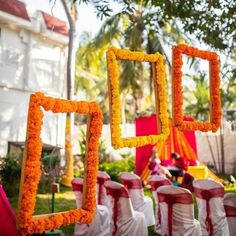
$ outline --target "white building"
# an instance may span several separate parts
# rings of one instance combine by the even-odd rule
[[[27,12],[25,4],[17,0],[0,0],[0,156],[6,156],[9,141],[24,141],[26,134],[26,128],[29,97],[33,92],[40,91],[50,96],[66,98],[66,65],[68,36],[68,29],[65,22],[40,11],[32,13]],[[44,122],[41,137],[43,142],[52,145],[64,145],[64,128],[65,124],[64,120],[65,116],[61,114],[56,115],[49,112],[45,112]]]

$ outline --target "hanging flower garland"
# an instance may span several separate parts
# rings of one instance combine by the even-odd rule
[[[165,67],[163,57],[160,53],[152,54],[147,54],[140,52],[132,52],[128,50],[123,50],[112,47],[107,50],[107,62],[108,78],[109,94],[110,106],[111,128],[111,138],[113,147],[116,149],[124,147],[136,147],[143,146],[149,144],[153,145],[159,142],[164,142],[169,134],[167,97],[166,92]],[[160,123],[159,127],[162,132],[158,135],[153,135],[134,137],[124,138],[120,138],[122,137],[120,125],[121,123],[121,105],[119,87],[119,68],[117,60],[130,60],[142,62],[142,61],[151,62],[153,66],[154,75],[154,79],[155,99],[158,101],[155,101],[157,113],[157,117],[159,117]]]
[[[38,233],[42,233],[46,230],[50,230],[58,228],[63,225],[71,224],[76,222],[87,223],[91,222],[96,209],[96,183],[98,164],[98,145],[103,123],[103,118],[102,111],[96,102],[87,102],[83,101],[79,102],[65,100],[46,97],[41,93],[36,93],[31,96],[29,107],[26,146],[26,153],[23,166],[22,186],[20,190],[20,195],[19,210],[17,218],[20,230],[23,235]],[[86,152],[86,162],[85,175],[86,183],[85,200],[82,209],[75,209],[68,211],[40,216],[33,216],[35,205],[35,197],[41,173],[40,168],[40,163],[42,148],[42,142],[40,137],[43,115],[41,108],[42,107],[47,111],[51,110],[53,113],[63,112],[61,113],[76,112],[80,114],[88,114],[91,118],[88,124],[88,141],[87,139],[88,146]]]
[[[181,130],[184,131],[193,131],[198,130],[206,132],[212,130],[210,131],[216,132],[220,126],[221,122],[221,117],[222,113],[221,111],[220,88],[219,65],[219,61],[216,53],[214,52],[200,50],[196,48],[181,44],[173,48],[173,79],[172,83],[173,89],[172,88],[173,117],[173,124]],[[211,105],[210,110],[210,122],[201,122],[195,121],[191,122],[183,120],[184,115],[182,110],[183,108],[183,97],[182,76],[183,74],[181,70],[183,63],[182,58],[182,54],[193,57],[197,57],[209,61],[209,68],[210,76],[209,74],[210,82],[210,101]]]

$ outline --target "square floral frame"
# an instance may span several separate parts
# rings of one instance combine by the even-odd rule
[[[173,124],[181,130],[186,131],[193,131],[198,130],[206,132],[211,131],[216,132],[221,124],[221,118],[222,114],[221,110],[220,89],[219,63],[219,61],[216,52],[213,52],[200,50],[196,48],[185,45],[178,45],[173,48],[173,66],[172,89],[172,94]],[[182,54],[192,57],[197,57],[209,61],[209,65],[210,103],[210,122],[184,121],[183,106],[183,98],[182,77],[182,73],[181,69],[183,64]]]
[[[162,143],[166,139],[169,134],[167,97],[166,90],[165,69],[163,56],[159,53],[153,54],[147,54],[140,52],[133,52],[128,50],[118,49],[114,47],[110,47],[107,52],[107,66],[108,78],[109,100],[110,108],[111,130],[111,136],[112,146],[116,149],[124,147],[136,147],[143,146],[149,144],[153,145],[161,141]],[[120,126],[121,122],[121,105],[119,87],[119,68],[117,60],[130,60],[142,62],[148,62],[152,63],[154,78],[153,80],[154,84],[156,114],[158,125],[158,134],[156,135],[140,136],[136,137],[122,138],[121,130]]]
[[[46,230],[50,230],[58,228],[63,225],[67,225],[77,222],[86,223],[90,223],[96,209],[96,183],[98,164],[98,144],[103,123],[103,116],[100,107],[94,102],[79,102],[52,98],[44,96],[41,92],[31,95],[29,106],[27,133],[23,159],[21,180],[18,215],[17,218],[18,227],[23,235],[38,233],[42,233]],[[84,200],[82,209],[74,209],[67,211],[50,214],[33,216],[36,201],[35,199],[38,185],[41,173],[40,166],[42,147],[42,142],[40,138],[43,114],[41,107],[47,111],[51,111],[55,113],[68,113],[75,112],[88,115],[87,130],[87,136],[85,164],[85,180],[83,188],[83,198]]]

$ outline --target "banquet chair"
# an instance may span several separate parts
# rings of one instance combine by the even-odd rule
[[[224,207],[227,219],[230,235],[231,236],[235,236],[236,234],[236,193],[226,193],[223,200]]]
[[[155,231],[160,234],[161,233],[160,216],[160,210],[159,205],[157,192],[156,191],[159,187],[167,185],[172,185],[172,182],[168,179],[162,176],[156,175],[150,175],[148,183],[152,186],[151,187],[152,193],[155,200],[156,205],[155,209],[156,221],[155,227]]]
[[[194,217],[194,207],[192,193],[188,190],[183,188],[170,185],[165,185],[167,186],[162,186],[157,189],[159,205],[161,213],[161,235],[166,236],[200,236],[201,232],[200,223]]]
[[[74,234],[76,236],[109,236],[110,234],[110,221],[109,212],[106,206],[98,205],[92,221],[90,224],[83,224],[79,222],[78,221],[75,225]],[[77,208],[82,208],[83,185],[83,179],[80,178],[76,178],[72,180],[72,188],[73,190],[75,195]]]
[[[144,195],[143,186],[142,187],[142,182],[139,176],[136,175],[128,172],[122,172],[119,174],[119,178],[121,182],[127,189],[129,193],[134,210],[144,213],[147,224],[147,226],[155,225],[155,220],[153,208],[153,202],[151,198],[147,196]]]
[[[114,236],[147,236],[148,234],[147,227],[144,214],[140,212],[134,211],[129,194],[126,188],[122,185],[113,181],[106,181],[104,185],[106,189],[110,206],[108,209],[111,211],[113,221],[112,222],[112,227],[111,234]]]
[[[104,171],[98,171],[97,182],[97,200],[98,204],[107,206],[106,201],[107,197],[106,196],[106,190],[104,186],[105,181],[111,180],[110,176]]]
[[[157,189],[158,188],[162,186],[168,185],[172,185],[172,182],[168,179],[162,176],[156,175],[150,175],[148,182],[151,186],[152,193],[154,197],[156,204],[158,203],[158,199],[156,191]]]
[[[202,235],[216,236],[229,235],[229,230],[223,203],[224,191],[224,186],[220,183],[207,179],[199,179],[193,181],[193,185],[196,196],[197,203],[198,209],[198,218],[201,225]]]

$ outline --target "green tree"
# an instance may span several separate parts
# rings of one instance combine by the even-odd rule
[[[185,90],[184,95],[185,93],[184,100],[186,105],[185,109],[187,114],[194,115],[194,119],[204,121],[209,121],[209,111],[210,107],[209,100],[209,83],[207,83],[206,73],[199,73],[199,75],[197,75],[189,76],[194,83],[194,87],[192,88],[187,87]]]
[[[156,16],[152,12],[152,6],[144,1],[133,1],[132,11],[128,9],[123,9],[117,13],[106,19],[96,37],[83,48],[79,50],[81,52],[77,54],[78,63],[83,63],[82,60],[87,63],[84,69],[90,71],[98,61],[100,63],[104,58],[104,53],[111,44],[116,45],[121,48],[127,48],[133,51],[143,51],[149,53],[154,53],[158,51],[165,55],[167,55],[165,48],[166,42],[175,42],[179,40],[181,34],[175,22],[167,22],[160,27],[158,21],[155,24],[152,18]],[[122,118],[124,118],[126,104],[133,103],[126,111],[131,111],[134,115],[140,108],[144,94],[152,94],[152,71],[150,66],[142,63],[127,61],[120,61],[120,68],[121,72],[120,79],[120,89],[122,97]],[[166,57],[167,64],[170,66],[170,60]],[[149,87],[149,92],[144,90],[144,88]]]
[[[177,1],[165,0],[158,1],[150,0],[135,0],[130,1],[124,0],[114,0],[115,3],[120,4],[122,10],[112,16],[113,10],[110,6],[108,0],[94,1],[87,0],[82,2],[92,3],[96,8],[98,17],[109,16],[97,35],[92,42],[88,44],[88,48],[94,51],[99,48],[103,50],[111,43],[122,48],[127,48],[133,50],[145,51],[149,53],[158,51],[165,55],[166,63],[171,67],[165,48],[169,47],[183,38],[187,41],[191,41],[191,37],[199,40],[227,55],[226,64],[221,66],[221,75],[222,81],[221,85],[222,105],[225,109],[232,109],[236,104],[236,99],[235,95],[236,89],[235,81],[236,77],[235,66],[232,66],[235,61],[235,55],[236,29],[235,25],[236,13],[236,1],[217,0],[215,1],[205,0],[201,1],[183,0],[175,0]],[[149,80],[150,93],[152,91],[151,74],[148,77],[142,64],[127,62],[122,65],[122,71],[120,79],[120,89],[123,95],[122,100],[127,101],[127,94],[132,94],[133,101],[135,101],[134,112],[138,110],[138,101],[143,98],[143,88],[147,80]],[[195,89],[202,92],[196,96],[201,96],[200,100],[188,108],[194,112],[194,107],[199,106],[200,113],[196,113],[198,117],[205,113],[208,106],[207,94],[204,90],[205,82],[199,82]],[[202,119],[207,119],[207,115],[203,115]],[[192,79],[197,83],[196,77]]]

